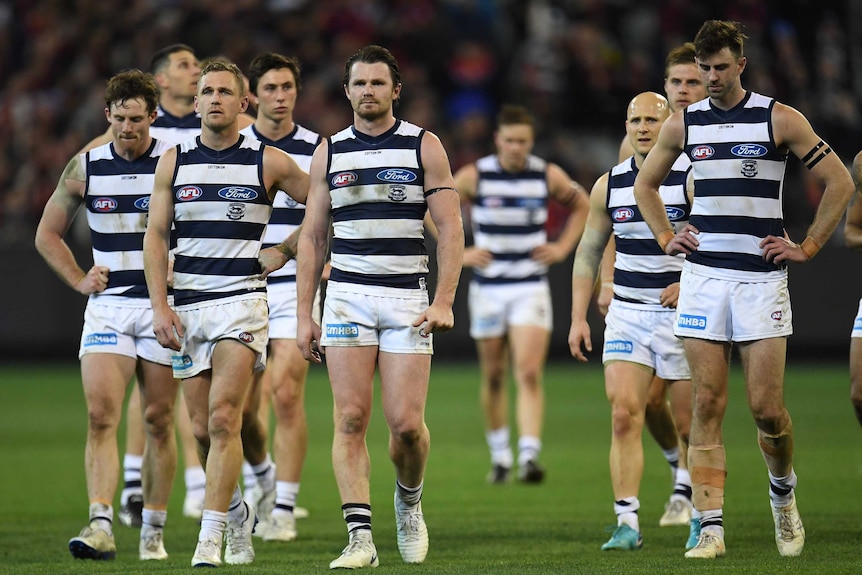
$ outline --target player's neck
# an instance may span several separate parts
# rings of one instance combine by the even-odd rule
[[[396,118],[391,115],[371,120],[364,119],[354,114],[354,128],[359,131],[370,136],[379,136],[392,128],[396,122]]]
[[[129,162],[136,160],[145,154],[149,149],[152,143],[152,138],[148,135],[146,139],[142,141],[140,145],[132,149],[124,149],[118,145],[117,141],[113,139],[113,150],[115,155]]]
[[[159,102],[160,107],[166,112],[175,117],[182,118],[194,112],[194,98],[175,98],[168,95],[161,98]]]
[[[254,124],[254,127],[257,133],[270,140],[277,141],[287,136],[293,132],[295,128],[295,124],[292,117],[279,120],[270,119],[259,114]]]
[[[728,111],[738,105],[746,97],[746,90],[739,85],[725,96],[720,99],[710,97],[712,105],[722,110]]]
[[[202,144],[208,148],[218,151],[226,149],[236,144],[240,137],[237,123],[233,122],[230,126],[217,130],[203,126],[202,127],[200,139]]]
[[[498,161],[502,170],[506,172],[510,172],[515,173],[523,171],[527,165],[526,157],[523,161],[514,162],[516,161],[506,161],[502,156],[498,155]]]

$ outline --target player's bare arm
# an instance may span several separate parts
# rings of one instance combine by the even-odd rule
[[[587,359],[581,348],[583,344],[585,351],[592,352],[590,328],[586,318],[600,264],[608,241],[612,235],[612,224],[606,210],[607,192],[609,177],[607,172],[597,180],[592,189],[589,199],[589,211],[583,234],[575,255],[572,272],[572,320],[568,340],[571,354],[579,361],[586,363]]]
[[[295,200],[304,204],[308,194],[308,176],[295,162],[289,155],[277,148],[267,146],[264,151],[264,181],[270,201],[273,201],[278,191],[283,190]],[[265,278],[271,273],[281,268],[296,255],[299,232],[299,228],[280,244],[260,251],[258,258],[262,271],[260,277]],[[271,176],[272,182],[267,178]]]
[[[634,183],[634,196],[640,210],[661,248],[669,255],[675,255],[681,253],[688,254],[697,249],[698,242],[695,236],[698,232],[693,226],[687,225],[676,234],[673,229],[667,216],[664,203],[659,194],[659,187],[670,171],[674,163],[681,153],[684,140],[684,123],[681,111],[671,115],[662,125],[657,142],[645,159]]]
[[[843,216],[855,189],[851,176],[837,154],[816,134],[808,121],[799,111],[777,102],[773,109],[773,126],[776,144],[787,148],[802,161],[819,183],[825,188],[813,222],[807,231],[806,238],[798,245],[786,237],[767,236],[761,244],[764,259],[778,263],[785,261],[801,263],[811,260],[833,233]]]
[[[549,164],[547,172],[549,195],[568,209],[570,213],[564,226],[557,240],[536,248],[532,254],[535,259],[547,265],[557,263],[565,259],[574,249],[582,235],[589,210],[589,198],[587,192],[579,183],[572,180],[561,167],[555,164]]]
[[[468,206],[476,196],[478,184],[479,174],[475,162],[462,167],[454,175],[456,189],[462,205]],[[493,258],[491,252],[485,249],[474,246],[465,247],[462,263],[463,267],[475,267],[482,268],[487,266],[492,262]],[[436,238],[437,233],[435,227],[432,232]],[[430,219],[429,215],[426,219]]]
[[[451,171],[448,156],[436,135],[426,132],[423,136],[421,147],[421,160],[425,175],[425,190],[429,213],[434,224],[438,231],[437,246],[437,283],[432,303],[414,322],[415,327],[423,325],[425,333],[446,331],[454,327],[454,315],[452,309],[461,272],[464,253],[464,233],[460,207],[460,200]]]
[[[73,220],[83,203],[85,188],[85,176],[82,158],[77,155],[69,161],[60,177],[56,188],[45,207],[36,232],[35,247],[51,268],[66,284],[79,293],[87,295],[104,291],[108,284],[109,269],[104,266],[93,266],[86,272],[79,265],[64,238]]]
[[[306,211],[298,240],[297,275],[297,345],[306,360],[318,363],[322,361],[316,345],[321,336],[320,326],[315,323],[312,314],[313,302],[319,286],[327,250],[331,223],[330,207],[331,201],[326,175],[328,144],[325,139],[315,150],[311,164],[309,178],[310,183],[306,204]]]
[[[181,349],[179,338],[183,337],[184,330],[179,318],[169,305],[167,295],[169,238],[173,215],[172,187],[173,175],[176,165],[176,148],[171,148],[161,156],[156,167],[153,191],[150,198],[147,229],[144,238],[144,269],[153,315],[153,330],[161,346],[178,351]]]
[[[847,210],[844,231],[846,245],[852,249],[862,250],[862,151],[854,159],[852,167],[852,177],[855,187],[855,191],[852,196]]]

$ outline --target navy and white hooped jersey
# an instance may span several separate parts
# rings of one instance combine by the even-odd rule
[[[420,156],[420,144],[425,129],[398,119],[392,128],[379,136],[368,136],[349,127],[328,138],[328,161],[327,180],[329,185],[334,235],[331,246],[331,281],[406,289],[427,289],[428,257],[425,245],[423,220],[427,207],[424,192],[424,173]]]
[[[607,209],[614,231],[616,250],[614,277],[614,296],[616,300],[648,309],[662,310],[660,299],[661,292],[668,286],[679,281],[684,258],[682,254],[675,256],[666,255],[661,249],[638,207],[634,197],[634,182],[639,171],[632,156],[610,170],[608,181]],[[659,193],[665,205],[666,213],[676,232],[688,223],[691,207],[686,192],[686,181],[691,164],[685,155],[680,155],[673,165],[667,177],[659,187]]]
[[[546,225],[548,213],[547,161],[530,154],[522,171],[510,172],[503,170],[496,155],[488,155],[476,161],[478,176],[475,196],[472,200],[471,217],[475,246],[490,251],[494,260],[485,268],[473,268],[473,278],[477,283],[496,284],[541,280],[547,275],[547,266],[531,258],[531,252],[537,247],[547,243]]]
[[[238,142],[225,150],[216,151],[203,146],[199,138],[177,145],[177,163],[172,188],[177,246],[175,250],[174,276],[175,304],[180,305],[243,294],[252,291],[265,291],[266,281],[258,278],[261,271],[258,260],[261,242],[272,208],[263,183],[263,143],[241,135]]]
[[[771,115],[775,101],[771,98],[748,91],[741,103],[726,111],[711,106],[709,98],[688,106],[684,113],[686,133],[684,150],[691,160],[695,183],[695,194],[690,223],[700,231],[698,249],[686,259],[691,262],[705,267],[716,277],[742,281],[768,281],[786,277],[786,266],[768,262],[763,259],[759,244],[767,235],[784,236],[782,195],[787,153],[778,149],[774,141]]]
[[[150,148],[139,158],[130,162],[114,153],[113,142],[95,148],[80,156],[86,176],[84,198],[91,238],[94,265],[105,266],[110,269],[107,289],[98,294],[91,294],[92,298],[103,296],[122,296],[141,299],[146,303],[148,295],[144,273],[143,256],[143,239],[146,228],[150,196],[153,188],[155,168],[160,155],[171,147],[170,143],[153,139]]]
[[[280,189],[273,200],[273,211],[263,239],[263,249],[282,243],[302,223],[305,213],[305,206],[296,201]],[[256,131],[253,124],[245,128],[240,133],[259,140],[266,144],[283,150],[292,158],[303,171],[308,172],[314,150],[321,141],[320,135],[295,123],[294,131],[279,140],[270,140]],[[296,281],[296,260],[292,258],[283,267],[267,276],[267,282],[270,284]]]
[[[159,105],[157,108],[157,116],[150,128],[150,135],[155,138],[174,144],[178,144],[185,141],[190,140],[200,135],[201,131],[201,118],[199,114],[195,112],[182,117],[176,117],[167,112]]]

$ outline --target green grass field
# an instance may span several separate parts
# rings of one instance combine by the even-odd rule
[[[394,476],[386,454],[387,432],[378,406],[369,434],[375,537],[383,573],[493,574],[554,573],[859,573],[862,569],[862,501],[858,495],[862,470],[862,433],[849,406],[846,365],[789,364],[786,399],[794,419],[799,505],[808,535],[804,555],[794,559],[780,558],[775,548],[765,472],[739,371],[734,372],[724,429],[729,463],[725,517],[728,556],[713,562],[694,562],[682,558],[687,529],[657,527],[670,487],[669,469],[654,441],[645,437],[646,467],[640,495],[644,548],[641,552],[609,553],[598,550],[609,535],[604,529],[615,523],[607,462],[610,433],[609,415],[599,365],[550,364],[546,378],[547,414],[542,460],[549,472],[542,486],[488,486],[483,481],[489,465],[478,404],[477,369],[473,363],[448,364],[438,360],[433,368],[427,418],[433,441],[423,502],[432,545],[424,565],[403,565],[396,547],[392,498]],[[117,560],[101,563],[73,560],[66,543],[87,521],[87,503],[83,465],[86,417],[77,364],[58,366],[0,366],[0,494],[0,573],[173,573],[187,571],[199,528],[195,521],[182,517],[182,481],[178,482],[171,501],[165,540],[170,559],[156,565],[137,561],[137,530],[116,525]],[[257,559],[253,565],[223,570],[262,573],[323,573],[347,541],[330,460],[331,400],[324,368],[313,368],[309,377],[307,399],[310,430],[309,452],[299,500],[312,516],[299,522],[299,539],[291,543],[256,543]]]

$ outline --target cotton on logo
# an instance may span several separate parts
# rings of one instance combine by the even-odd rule
[[[713,156],[715,152],[711,146],[707,145],[698,146],[692,150],[691,155],[692,159],[697,160],[702,160],[707,159]]]
[[[346,186],[356,182],[358,178],[357,174],[353,172],[342,172],[337,174],[333,177],[331,181],[333,186],[338,187]]]

